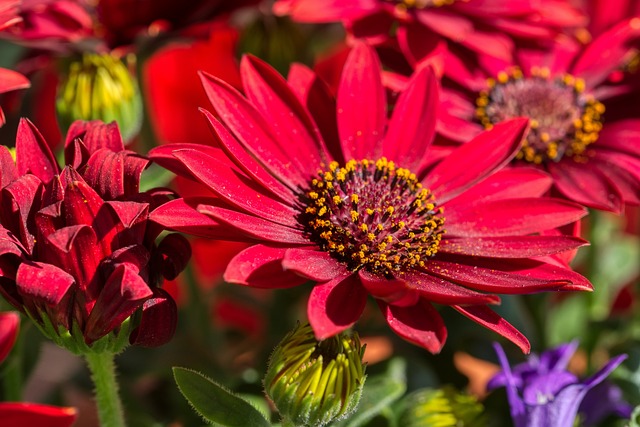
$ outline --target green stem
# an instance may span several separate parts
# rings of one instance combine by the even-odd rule
[[[21,332],[7,360],[3,364],[2,375],[3,379],[2,383],[4,392],[3,397],[5,401],[13,401],[18,402],[22,400],[22,392],[24,379],[23,376],[23,370],[24,340]]]
[[[106,352],[94,353],[90,352],[85,354],[85,358],[87,362],[95,388],[96,401],[100,423],[101,427],[125,427],[124,415],[121,402],[118,393],[118,384],[116,380],[116,376],[114,358],[114,353]]]

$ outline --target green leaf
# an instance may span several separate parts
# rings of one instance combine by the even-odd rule
[[[358,427],[363,425],[390,407],[391,404],[402,396],[406,390],[406,381],[405,370],[406,364],[403,359],[397,358],[390,361],[388,369],[384,374],[369,377],[365,383],[361,399],[358,407],[353,415],[347,419],[333,423],[331,427]]]
[[[153,188],[160,187],[165,187],[169,185],[171,181],[175,176],[173,173],[165,169],[154,163],[152,163],[149,167],[145,169],[141,177],[140,186],[140,192],[148,191]]]
[[[633,411],[631,415],[630,424],[629,422],[629,427],[640,427],[640,406],[636,406]]]
[[[215,424],[230,427],[263,426],[267,427],[271,425],[257,409],[245,400],[196,371],[178,367],[173,367],[174,378],[181,392],[197,412],[205,419]]]

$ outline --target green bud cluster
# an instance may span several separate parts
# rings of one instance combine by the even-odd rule
[[[361,345],[357,334],[342,333],[322,341],[317,341],[309,324],[299,325],[282,340],[272,355],[264,382],[267,395],[270,397],[286,424],[298,426],[323,426],[333,421],[348,417],[355,409],[360,399],[365,378],[363,359],[364,349]]]
[[[125,142],[129,141],[139,133],[142,121],[142,102],[139,88],[134,78],[123,61],[111,54],[103,54],[85,53],[81,58],[70,63],[58,88],[56,106],[58,117],[62,130],[66,131],[75,120],[100,120],[106,123],[116,120]]]
[[[483,415],[484,409],[483,405],[473,396],[459,392],[452,387],[446,386],[439,389],[421,389],[407,396],[403,402],[404,409],[401,414],[399,425],[406,427],[487,427],[486,419]]]

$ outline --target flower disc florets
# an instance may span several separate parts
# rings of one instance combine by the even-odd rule
[[[578,161],[586,161],[585,151],[588,146],[596,141],[602,126],[602,116],[605,106],[591,96],[584,93],[585,85],[584,81],[569,74],[552,78],[547,68],[533,68],[530,76],[525,77],[519,68],[514,68],[506,72],[499,72],[497,80],[489,79],[488,83],[489,89],[481,92],[476,102],[477,106],[476,115],[485,128],[490,128],[495,124],[514,117],[528,117],[530,121],[530,129],[516,158],[532,163],[539,164],[545,161],[558,161],[565,156],[569,156]]]
[[[327,171],[318,171],[318,178],[312,180],[310,188],[302,198],[304,205],[300,219],[311,240],[354,271],[364,268],[371,272],[387,275],[404,268],[423,266],[426,258],[434,255],[438,250],[443,232],[442,208],[437,208],[431,193],[418,182],[416,176],[407,169],[399,168],[384,157],[376,161],[364,159],[359,161],[351,160],[343,167],[332,161]]]

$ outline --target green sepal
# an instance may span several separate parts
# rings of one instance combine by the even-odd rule
[[[206,420],[215,424],[228,427],[263,426],[272,426],[262,413],[247,401],[229,390],[196,371],[178,367],[173,367],[174,378],[180,391],[194,409],[198,413]]]

